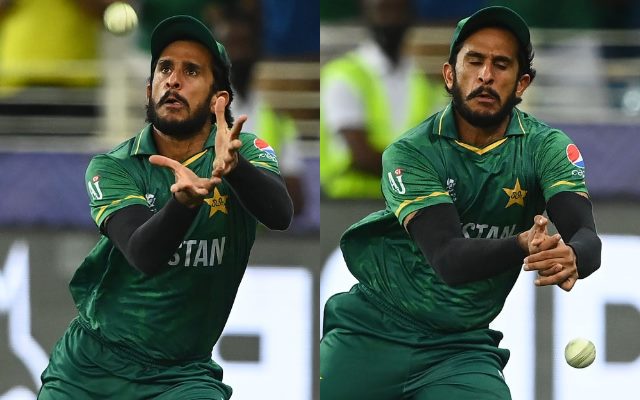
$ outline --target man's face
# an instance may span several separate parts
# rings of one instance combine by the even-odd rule
[[[153,81],[147,88],[148,103],[147,110],[147,120],[153,124],[155,128],[168,135],[178,138],[187,138],[198,132],[209,121],[213,112],[213,88],[214,78],[212,70],[212,55],[204,46],[196,42],[179,40],[171,43],[162,52],[153,73]]]
[[[528,75],[518,78],[518,61],[517,57],[518,43],[514,35],[505,29],[491,27],[478,30],[467,38],[457,56],[455,70],[451,66],[445,65],[445,82],[452,91],[454,105],[463,118],[473,125],[484,127],[496,126],[506,119],[519,100],[529,83],[530,79]]]

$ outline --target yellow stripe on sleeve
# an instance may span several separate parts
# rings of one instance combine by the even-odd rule
[[[139,195],[130,195],[122,199],[114,200],[110,204],[100,207],[99,211],[97,215],[96,214],[95,221],[97,225],[101,217],[108,208],[117,204],[125,200],[131,199],[135,198],[145,200],[146,202],[146,197]]]
[[[441,196],[449,196],[449,192],[435,192],[425,196],[421,196],[411,200],[407,200],[401,203],[400,205],[395,212],[396,217],[398,217],[402,209],[403,209],[410,204],[414,203],[415,202],[423,200],[427,198]]]
[[[257,167],[261,167],[269,170],[275,172],[277,172],[277,169],[273,166],[271,164],[259,161],[251,161],[249,162]]]
[[[552,188],[558,186],[565,185],[570,186],[574,186],[577,184],[567,181],[559,181],[550,186],[550,188]]]

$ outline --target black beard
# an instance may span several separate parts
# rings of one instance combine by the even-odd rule
[[[157,130],[167,135],[177,139],[187,139],[196,135],[204,126],[207,122],[211,120],[211,113],[209,105],[214,93],[212,90],[204,102],[194,110],[192,116],[182,121],[170,120],[159,117],[156,111],[159,103],[155,103],[150,96],[146,109],[146,121],[151,123]],[[160,106],[165,101],[169,94],[169,92],[159,100]],[[185,100],[183,104],[188,107]]]
[[[454,107],[461,117],[473,126],[484,128],[489,128],[497,126],[511,115],[513,108],[521,102],[521,98],[516,97],[516,86],[503,103],[498,93],[492,89],[487,87],[481,87],[471,92],[465,99],[455,77],[452,89],[452,102]],[[495,113],[490,114],[475,112],[465,103],[483,92],[491,95],[504,105]]]

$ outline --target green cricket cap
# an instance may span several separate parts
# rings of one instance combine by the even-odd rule
[[[453,35],[450,48],[450,55],[456,45],[463,41],[473,33],[481,28],[495,26],[506,28],[514,34],[517,39],[526,49],[530,44],[530,33],[528,25],[521,16],[509,8],[501,6],[490,6],[482,9],[470,16],[459,21]]]
[[[210,29],[204,24],[196,18],[186,15],[177,15],[168,18],[160,22],[154,29],[151,35],[151,41],[150,45],[152,58],[151,63],[151,67],[155,64],[163,50],[171,43],[178,40],[192,40],[200,43],[210,50],[213,56],[215,61],[222,63],[227,69],[232,65],[224,46],[215,39]]]

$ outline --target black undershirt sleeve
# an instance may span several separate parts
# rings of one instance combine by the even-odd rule
[[[567,245],[573,248],[575,254],[579,278],[585,278],[598,269],[601,263],[601,242],[597,234],[590,200],[585,197],[573,192],[560,192],[549,199],[547,203],[547,214]]]
[[[293,214],[293,205],[284,181],[279,175],[254,166],[239,154],[237,167],[226,175],[225,179],[229,184],[243,206],[263,224],[270,229],[279,230],[286,230],[290,224]]]
[[[199,211],[199,207],[189,208],[179,203],[173,196],[161,210],[154,214],[144,205],[134,205],[126,207],[116,212],[106,221],[104,230],[109,238],[122,253],[130,264],[147,275],[154,275],[162,271],[183,240],[186,233]]]
[[[515,236],[500,239],[464,238],[460,226],[460,221],[456,208],[451,204],[439,204],[421,209],[408,224],[407,229],[427,260],[441,278],[447,285],[454,286],[489,278],[509,270],[520,268],[527,253],[519,245]]]
[[[153,275],[162,271],[170,257],[174,254],[197,215],[199,207],[189,208],[180,204],[173,196],[158,213],[154,214],[144,205],[132,205],[115,212],[105,223],[102,230],[122,253],[130,264],[145,274]],[[224,177],[245,208],[250,212],[262,223],[270,229],[285,229],[289,226],[293,213],[292,203],[283,180],[280,176],[255,167],[240,155],[238,165],[233,171]]]

